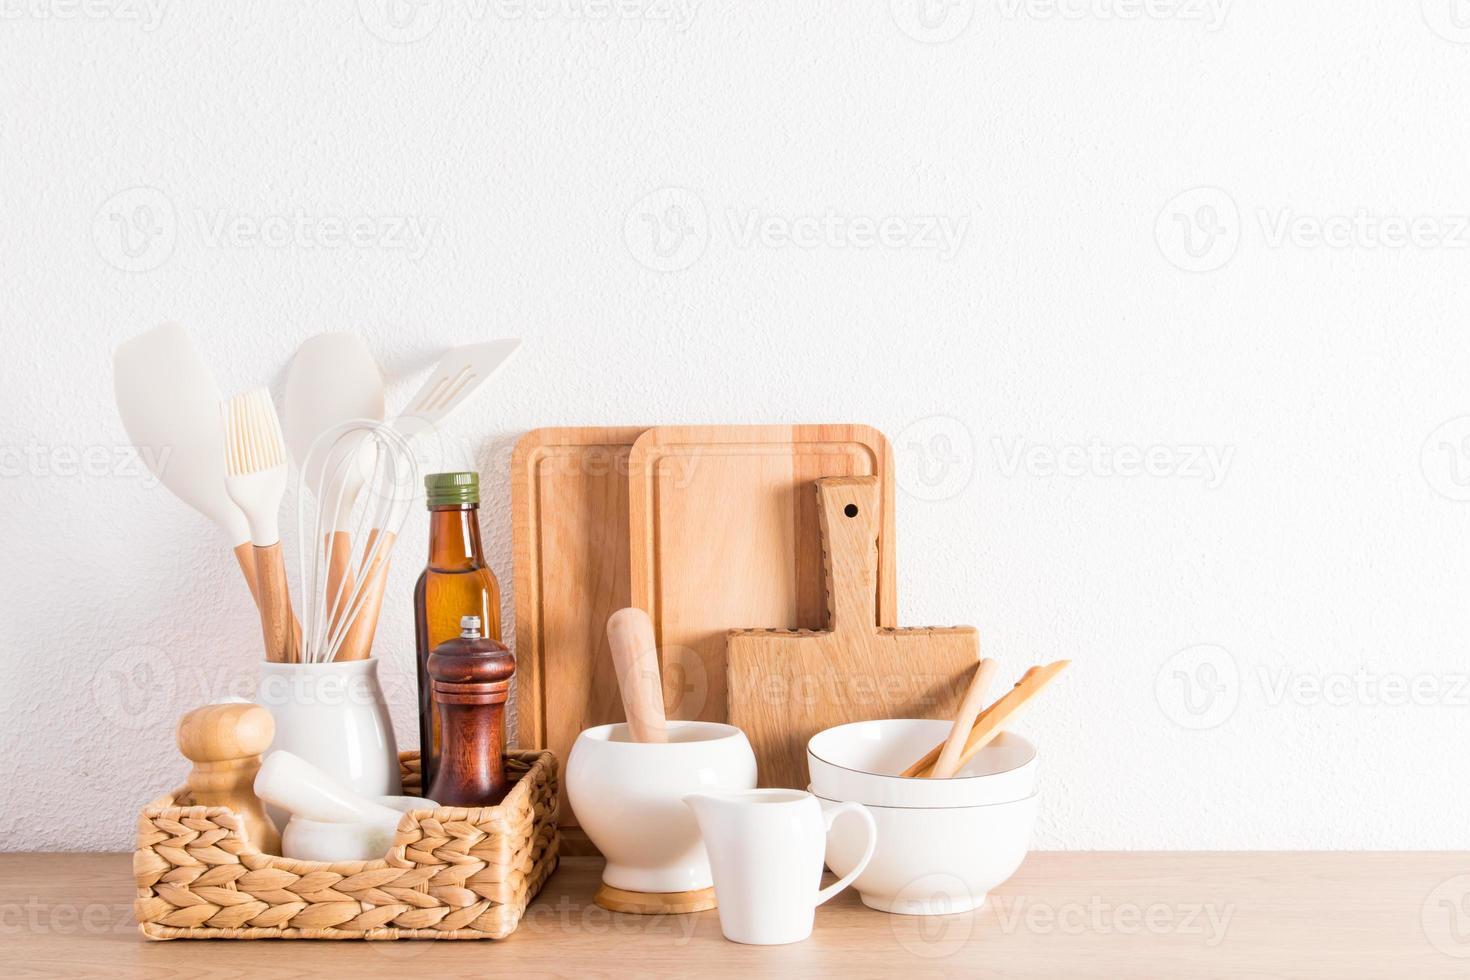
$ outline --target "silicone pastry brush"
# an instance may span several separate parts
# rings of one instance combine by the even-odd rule
[[[299,627],[292,612],[279,531],[279,513],[287,482],[287,464],[279,419],[267,390],[261,387],[230,398],[224,405],[226,456],[226,490],[246,517],[254,552],[262,628],[267,662],[294,662],[298,661]]]

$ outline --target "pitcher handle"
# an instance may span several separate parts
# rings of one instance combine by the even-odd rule
[[[815,905],[820,906],[846,887],[863,872],[874,855],[877,839],[876,825],[871,815],[865,807],[860,804],[852,802],[843,802],[831,808],[823,808],[823,814],[826,830],[829,834],[836,818],[846,812],[853,813],[861,817],[866,826],[867,841],[863,855],[857,864],[847,875],[843,876],[831,885],[818,892]]]

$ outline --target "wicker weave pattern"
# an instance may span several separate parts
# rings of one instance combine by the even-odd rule
[[[242,839],[237,815],[223,807],[188,806],[182,790],[149,804],[140,817],[133,865],[138,888],[134,909],[143,934],[150,939],[205,938],[397,939],[402,938],[467,939],[503,938],[515,930],[526,907],[556,867],[558,850],[556,759],[550,752],[510,751],[506,758],[507,773],[520,778],[501,806],[484,808],[447,807],[406,813],[386,859],[335,863],[299,861],[263,854]],[[405,794],[417,795],[420,780],[418,752],[400,755]]]

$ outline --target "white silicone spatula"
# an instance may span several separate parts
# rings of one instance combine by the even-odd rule
[[[313,443],[326,432],[355,419],[384,419],[384,387],[380,368],[363,342],[356,336],[344,333],[325,333],[307,339],[298,349],[287,372],[281,421],[286,444],[299,469],[304,467]],[[352,595],[354,583],[344,580],[349,574],[352,545],[350,534],[352,510],[372,463],[371,457],[354,463],[351,458],[365,451],[361,432],[346,435],[332,453],[318,453],[313,459],[313,472],[301,472],[302,486],[323,487],[318,506],[322,508],[323,524],[331,529],[324,544],[328,554],[326,594],[336,620],[341,598]],[[333,463],[330,479],[323,483],[321,471],[330,457]]]
[[[219,413],[220,393],[213,376],[185,330],[177,324],[165,324],[121,344],[114,353],[114,383],[117,406],[125,428],[152,473],[173,494],[225,530],[253,596],[257,592],[249,528],[244,515],[230,499],[225,488],[225,441]]]
[[[400,416],[394,419],[393,426],[407,437],[412,438],[443,423],[464,406],[520,346],[520,339],[504,339],[454,348],[446,353],[434,371]]]
[[[360,419],[382,420],[384,416],[384,386],[380,369],[363,342],[352,334],[326,333],[309,338],[298,349],[288,369],[281,420],[287,446],[298,467],[303,465],[314,441],[325,432],[351,420]],[[303,473],[302,478],[311,486],[319,485],[321,473]],[[362,476],[357,466],[350,469],[360,483]]]

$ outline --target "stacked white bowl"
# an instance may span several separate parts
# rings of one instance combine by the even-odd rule
[[[1034,746],[1019,736],[1005,732],[976,754],[952,779],[908,779],[897,775],[947,737],[951,722],[940,720],[894,719],[852,723],[821,731],[807,745],[811,792],[827,805],[850,801],[865,804],[879,828],[875,857],[854,883],[864,903],[877,910],[908,915],[939,915],[966,912],[982,905],[990,889],[1010,878],[1025,857],[1037,811],[1037,754]],[[863,852],[864,836],[856,821],[837,820],[827,841],[826,864],[840,877],[856,866]]]

